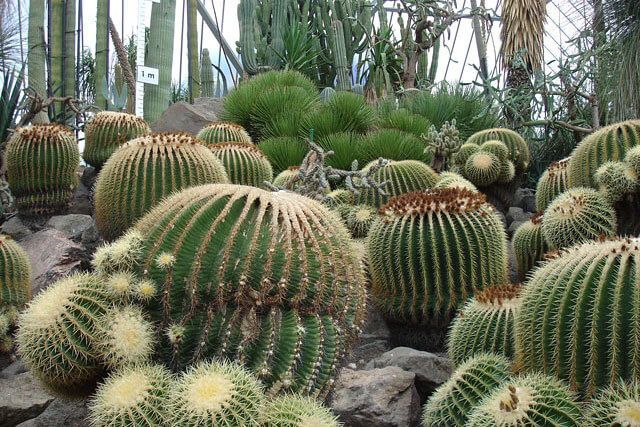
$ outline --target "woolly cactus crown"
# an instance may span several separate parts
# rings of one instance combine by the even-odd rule
[[[485,197],[481,193],[465,188],[434,188],[429,190],[417,191],[400,195],[391,199],[388,203],[380,208],[378,212],[381,215],[390,216],[421,215],[444,212],[453,213],[463,213],[476,211],[485,206]]]

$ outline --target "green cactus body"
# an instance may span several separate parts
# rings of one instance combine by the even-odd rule
[[[509,160],[508,160],[501,163],[500,175],[499,175],[495,183],[502,184],[506,184],[511,182],[515,177],[515,167],[513,163]]]
[[[255,28],[256,12],[256,0],[240,0],[237,10],[240,38],[238,44],[244,70],[249,74],[252,75],[257,73],[257,61],[255,49],[256,32]]]
[[[475,185],[459,174],[454,172],[441,172],[439,181],[435,184],[433,188],[455,188],[453,187],[466,188],[474,191],[478,191]]]
[[[94,345],[98,332],[101,318],[107,311],[110,304],[105,290],[101,287],[97,277],[89,274],[76,274],[67,277],[51,285],[35,297],[29,306],[20,316],[17,337],[18,353],[32,373],[54,391],[65,394],[74,394],[97,378],[103,371]]]
[[[350,67],[348,63],[347,55],[345,45],[345,37],[342,22],[335,20],[332,23],[333,45],[333,63],[337,76],[336,86],[339,91],[348,91],[351,87],[349,73],[350,75]]]
[[[34,0],[29,2],[28,35],[27,67],[28,77],[28,85],[31,90],[42,99],[46,99],[47,95],[45,80],[46,43],[44,37],[45,31],[44,22],[45,0]],[[31,123],[44,123],[48,122],[48,117],[46,112],[38,112]]]
[[[636,177],[640,177],[640,146],[638,146],[630,149],[626,154],[624,160],[627,165],[632,169]]]
[[[314,399],[309,397],[292,394],[286,394],[269,400],[265,405],[261,412],[260,421],[260,425],[264,427],[298,427],[302,426],[317,427],[339,427],[342,425],[328,408],[324,407],[321,403]]]
[[[422,427],[464,427],[470,413],[481,401],[502,383],[509,379],[509,361],[502,356],[486,354],[479,354],[468,359],[455,370],[450,379],[439,387],[430,397],[423,409]]]
[[[606,162],[596,170],[595,177],[600,194],[610,203],[613,204],[623,198],[627,195],[635,192],[638,188],[638,178],[632,168],[623,162]]]
[[[97,106],[102,109],[107,109],[107,102],[103,94],[101,83],[108,75],[108,67],[109,61],[108,57],[109,35],[108,25],[109,17],[109,0],[97,0],[96,29],[95,69],[95,82],[96,86],[95,95],[95,101]]]
[[[327,200],[323,201],[328,207],[333,208],[345,204],[352,204],[353,198],[353,193],[347,190],[343,189],[337,189],[327,194]]]
[[[585,396],[591,396],[600,388],[614,383],[619,379],[636,381],[640,379],[640,323],[640,287],[638,287],[640,258],[640,239],[615,239],[610,241],[590,242],[562,251],[553,259],[546,262],[537,269],[521,293],[521,306],[516,325],[516,347],[518,367],[527,371],[539,370],[569,381],[572,388],[578,390]]]
[[[496,140],[490,140],[485,142],[480,146],[480,150],[491,153],[498,158],[500,162],[506,162],[509,158],[509,150],[505,144],[500,141]]]
[[[478,145],[470,143],[466,143],[461,145],[459,149],[453,156],[453,160],[454,164],[463,169],[469,157],[479,151],[481,149]]]
[[[204,48],[202,51],[202,55],[200,67],[201,95],[204,97],[214,97],[214,87],[215,83],[212,66],[211,60],[208,49]]]
[[[8,142],[6,150],[7,179],[11,191],[15,197],[18,211],[21,215],[36,215],[53,213],[63,210],[68,206],[78,182],[76,171],[79,165],[79,152],[77,142],[71,131],[64,126],[53,124],[35,124],[22,128],[18,128]]]
[[[521,287],[517,285],[498,285],[488,287],[476,293],[474,297],[467,302],[453,322],[449,332],[448,351],[451,360],[454,365],[459,365],[471,356],[485,352],[502,355],[511,360],[515,354],[514,348],[515,336],[515,319],[520,306],[518,296]]]
[[[622,161],[627,151],[640,144],[640,120],[631,120],[607,126],[586,137],[574,150],[569,161],[567,175],[569,187],[596,187],[595,174],[597,169],[607,161]]]
[[[557,197],[548,207],[545,211],[542,220],[542,232],[546,242],[553,250],[571,246],[575,244],[598,238],[602,235],[607,236],[614,235],[616,228],[616,218],[614,209],[597,191],[589,188],[576,187],[568,190]]]
[[[538,181],[536,191],[536,209],[539,211],[544,211],[553,200],[560,194],[568,189],[567,174],[567,167],[569,162],[569,158],[564,159],[550,164]]]
[[[273,171],[271,165],[263,152],[250,143],[223,142],[209,145],[208,147],[224,166],[231,183],[236,184],[258,187],[264,187],[264,181],[273,181]]]
[[[369,260],[373,300],[387,317],[393,320],[439,326],[446,326],[453,315],[469,296],[492,283],[506,283],[506,238],[503,224],[482,194],[463,188],[448,188],[418,191],[393,198],[379,210],[379,217],[372,225],[367,238],[367,249]]]
[[[406,160],[402,161],[390,161],[373,174],[373,181],[380,183],[388,181],[387,185],[383,188],[386,194],[382,194],[374,188],[363,188],[360,193],[355,197],[357,204],[364,204],[378,208],[386,203],[392,197],[398,196],[405,193],[421,190],[433,187],[439,179],[438,176],[430,167],[423,163],[415,160]],[[373,162],[363,168],[365,170],[373,165]]]
[[[376,217],[376,210],[370,206],[364,205],[357,205],[355,206],[350,206],[350,208],[346,215],[346,225],[354,238],[365,238],[372,224]]]
[[[482,401],[472,412],[466,425],[468,427],[499,427],[538,426],[583,426],[580,407],[574,395],[563,383],[541,374],[530,374],[514,378],[504,382]]]
[[[538,212],[530,217],[530,219],[519,227],[513,235],[512,242],[512,246],[514,254],[518,279],[523,283],[526,279],[528,274],[535,266],[540,261],[544,259],[544,254],[549,251],[549,247],[544,238],[542,231],[542,212]]]
[[[205,145],[213,144],[223,142],[237,142],[252,143],[251,137],[249,135],[242,126],[229,122],[214,122],[204,127],[196,136],[199,139],[205,142]]]
[[[464,168],[464,175],[473,183],[478,186],[487,186],[496,182],[500,176],[501,172],[501,162],[496,156],[488,152],[480,150],[472,155],[468,158]]]
[[[105,164],[96,181],[94,200],[96,219],[99,231],[105,239],[112,240],[124,233],[133,223],[164,197],[181,189],[206,183],[229,182],[222,164],[206,147],[198,143],[197,139],[182,133],[162,133],[142,136],[128,142],[115,152]]]
[[[320,98],[323,104],[328,102],[336,93],[335,89],[331,87],[325,87],[320,93]]]
[[[99,112],[92,117],[85,127],[85,147],[82,157],[89,164],[99,169],[118,148],[126,142],[132,139],[145,134],[151,133],[151,130],[144,120],[132,114],[117,112],[106,111],[104,112]]]
[[[635,427],[640,425],[640,382],[636,381],[630,382],[629,383],[620,381],[601,392],[590,401],[584,412],[584,426],[589,427],[611,426],[620,427],[624,426]]]
[[[274,179],[272,184],[277,187],[284,188],[288,186],[290,190],[295,190],[295,183],[289,184],[291,180],[299,175],[299,171],[300,167],[298,166],[292,166],[278,174]]]
[[[474,134],[465,142],[480,145],[488,141],[500,141],[506,145],[509,150],[509,158],[514,164],[516,168],[516,172],[519,174],[527,170],[530,162],[530,152],[526,141],[517,132],[507,129],[498,128],[494,129],[487,129]]]
[[[0,308],[6,306],[13,306],[19,309],[23,307],[30,299],[31,295],[31,269],[28,256],[19,244],[12,240],[10,236],[6,235],[0,235]]]

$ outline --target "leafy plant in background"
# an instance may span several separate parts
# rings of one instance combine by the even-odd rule
[[[364,93],[368,100],[373,101],[380,98],[385,99],[394,94],[396,89],[401,85],[402,61],[395,53],[390,45],[385,39],[390,39],[392,34],[392,29],[389,27],[382,27],[374,32],[373,38],[369,38],[370,47],[367,56],[357,65],[361,74],[360,82],[364,82]]]
[[[278,57],[282,63],[281,67],[286,70],[293,70],[298,71],[311,79],[316,78],[316,65],[320,52],[310,35],[306,32],[305,27],[302,23],[295,21],[290,21],[284,31],[283,37],[284,49],[282,54],[274,49],[272,50]]]
[[[15,126],[18,107],[22,98],[22,86],[24,79],[24,68],[18,72],[14,69],[8,70],[5,69],[2,73],[2,79],[3,83],[0,95],[0,144],[4,144],[9,135],[9,130]]]
[[[109,84],[105,76],[103,78],[101,87],[102,95],[106,100],[108,104],[109,110],[122,111],[126,103],[127,99],[127,86],[122,84],[120,92],[118,89],[116,79],[111,79],[111,83]]]

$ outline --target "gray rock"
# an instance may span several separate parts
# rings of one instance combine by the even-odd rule
[[[411,427],[418,426],[420,415],[420,399],[414,384],[415,373],[405,371],[400,368],[391,366],[380,369],[366,370],[356,370],[344,369],[336,386],[331,406],[334,412],[347,427]]]
[[[513,250],[512,242],[510,240],[507,245],[508,267],[508,277],[511,283],[515,284],[520,282],[517,272],[515,257]]]
[[[509,208],[509,209],[506,215],[507,222],[509,226],[514,222],[526,222],[532,214],[530,212],[526,212],[521,208],[513,206]]]
[[[15,215],[4,223],[2,225],[1,229],[2,233],[11,236],[15,240],[20,240],[33,233],[29,228],[29,227],[24,224],[18,215]]]
[[[223,108],[222,104],[223,98],[213,97],[200,97],[195,99],[194,100],[194,105],[198,107],[202,108],[212,113],[218,118]]]
[[[526,188],[520,188],[515,192],[513,206],[519,207],[526,212],[530,212],[534,213],[537,211],[536,206],[535,197],[535,193],[532,189]]]
[[[15,426],[24,421],[29,420],[38,416],[50,405],[54,398],[43,390],[30,372],[26,372],[7,379],[0,379],[0,414],[0,426]]]
[[[95,168],[91,166],[87,166],[82,169],[80,181],[86,188],[90,189],[94,184],[97,177],[98,172]]]
[[[84,233],[88,231],[97,235],[97,227],[93,218],[89,215],[75,214],[69,214],[65,215],[60,215],[51,217],[46,224],[46,227],[52,228],[63,232],[66,237],[72,240],[77,241],[82,240]]]
[[[509,236],[513,236],[513,235],[518,228],[523,224],[527,222],[529,220],[520,221],[516,220],[516,221],[511,222],[507,230],[507,232]]]
[[[159,118],[151,124],[151,129],[155,132],[186,132],[195,135],[206,125],[217,120],[217,115],[207,103],[203,102],[192,105],[182,101],[173,104],[166,109]]]
[[[390,350],[391,346],[390,342],[386,340],[373,339],[365,334],[362,334],[359,343],[355,348],[349,360],[350,361],[355,364],[358,369],[361,369],[368,365],[372,360],[377,358],[386,352]]]
[[[81,427],[88,427],[89,423],[87,420],[88,410],[86,401],[81,399],[73,400],[62,399],[58,398],[53,401],[42,413],[35,418],[29,420],[18,425],[18,427],[43,427],[58,426]]]
[[[93,205],[91,199],[90,191],[90,187],[87,187],[84,183],[80,182],[74,193],[68,212],[71,214],[92,215],[93,211]]]
[[[0,371],[0,379],[9,379],[15,376],[23,373],[28,371],[24,364],[21,360],[16,360],[8,366]]]

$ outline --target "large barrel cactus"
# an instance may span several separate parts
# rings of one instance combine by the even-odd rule
[[[536,190],[536,209],[539,211],[544,211],[551,202],[560,194],[568,189],[567,176],[567,167],[569,162],[569,158],[564,159],[550,164],[539,179]]]
[[[525,281],[528,273],[533,269],[537,262],[543,259],[545,253],[549,251],[549,246],[544,238],[542,231],[542,213],[538,212],[530,217],[528,221],[522,224],[515,232],[512,239],[512,245],[518,278],[521,282]]]
[[[213,122],[206,126],[197,134],[197,138],[205,142],[206,145],[223,142],[238,142],[251,143],[252,141],[249,135],[241,125],[229,122]]]
[[[144,120],[132,114],[109,111],[97,112],[87,123],[85,127],[85,146],[82,156],[86,163],[99,169],[121,145],[130,140],[137,137],[151,132],[151,130]]]
[[[481,145],[486,142],[496,140],[505,144],[509,150],[509,159],[515,166],[517,173],[521,173],[527,170],[530,160],[530,152],[526,141],[516,132],[509,129],[497,128],[493,129],[487,129],[473,134],[465,143],[472,143],[477,145]]]
[[[369,230],[367,245],[373,300],[387,317],[397,321],[444,326],[468,297],[490,285],[506,282],[506,240],[504,227],[494,208],[487,204],[483,195],[465,188],[447,188],[412,192],[392,199],[379,210],[379,216]]]
[[[211,152],[196,139],[182,133],[162,133],[143,136],[130,141],[120,148],[105,164],[96,181],[94,200],[96,218],[100,234],[109,241],[118,237],[164,197],[181,189],[206,183],[229,182],[223,166]]]
[[[269,161],[263,152],[250,143],[225,142],[208,145],[208,147],[224,166],[231,183],[259,187],[264,187],[264,181],[273,181],[273,170]]]
[[[50,124],[35,124],[30,126],[17,129],[7,143],[6,154],[7,179],[11,191],[15,198],[17,210],[22,215],[34,215],[49,214],[64,210],[68,206],[78,182],[76,171],[79,165],[79,152],[77,142],[71,131],[62,125]]]
[[[518,366],[525,370],[539,370],[569,381],[573,388],[588,396],[604,386],[614,384],[618,379],[639,380],[640,376],[640,273],[640,240],[636,238],[587,243],[567,249],[538,268],[521,293],[521,306],[516,325],[516,349]]]

